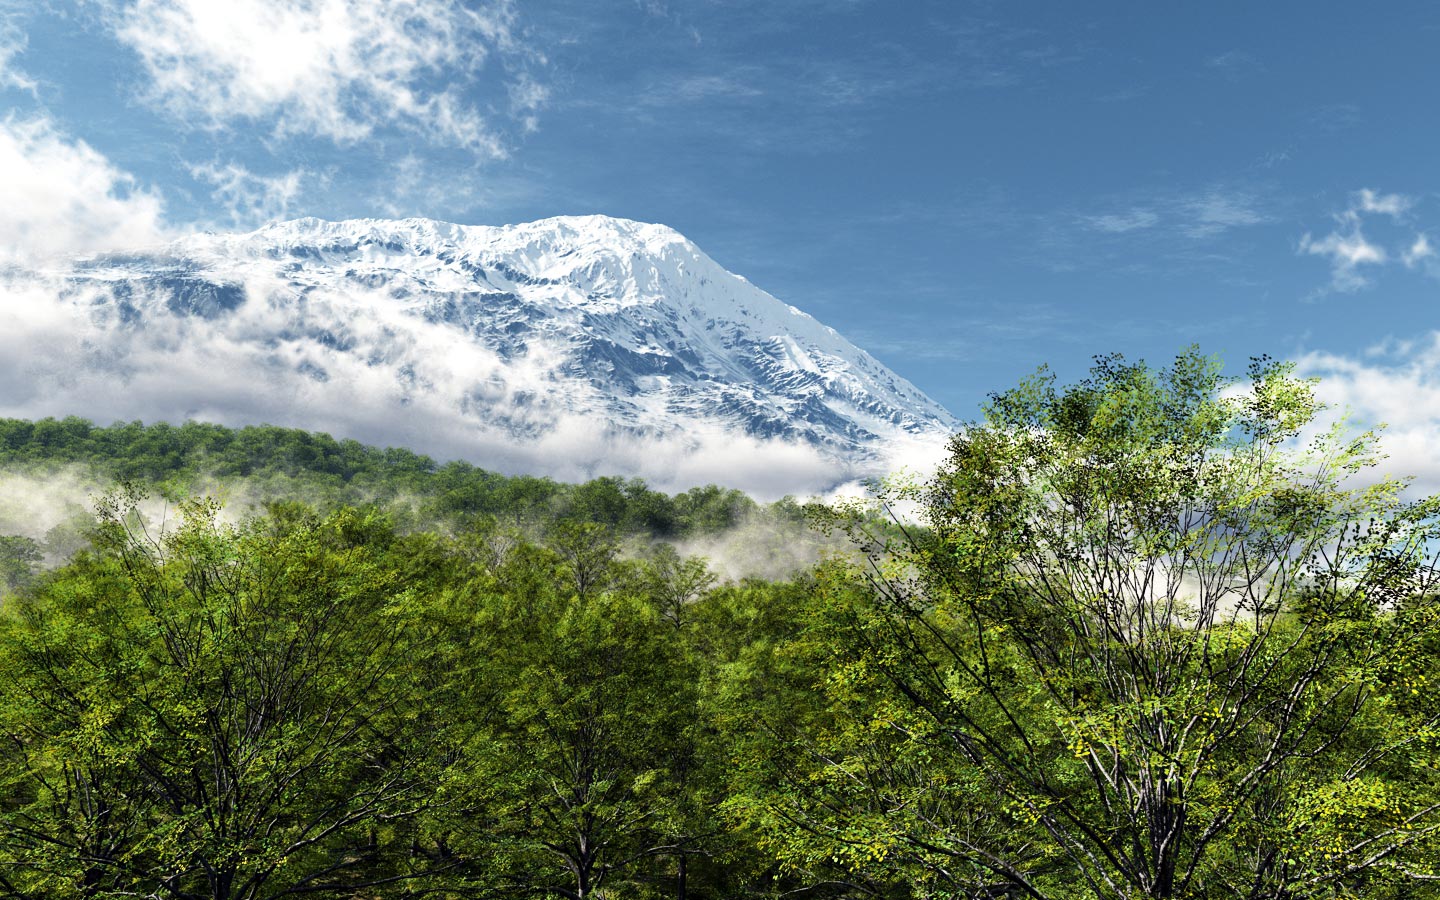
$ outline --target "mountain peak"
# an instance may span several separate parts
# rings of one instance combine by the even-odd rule
[[[671,227],[606,216],[564,216],[507,226],[464,225],[427,219],[291,220],[246,233],[193,235],[160,252],[75,263],[63,294],[73,313],[93,325],[86,364],[97,374],[64,381],[75,404],[51,413],[295,425],[472,461],[495,468],[573,477],[620,472],[674,488],[713,480],[763,492],[801,492],[885,471],[900,447],[942,444],[957,422],[942,407],[838,333],[727,271]],[[157,394],[136,384],[165,384]]]

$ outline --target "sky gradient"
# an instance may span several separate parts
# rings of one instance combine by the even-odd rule
[[[452,0],[101,0],[0,4],[0,261],[24,262],[202,229],[250,228],[275,218],[420,216],[496,225],[557,215],[600,213],[673,225],[726,267],[841,331],[964,419],[976,416],[982,399],[1048,362],[1064,379],[1080,376],[1095,353],[1162,361],[1193,342],[1239,369],[1256,353],[1294,359],[1365,421],[1390,421],[1394,451],[1412,471],[1427,470],[1440,429],[1440,341],[1435,330],[1440,214],[1434,162],[1440,127],[1427,102],[1440,84],[1440,8],[1424,3],[1387,3],[1383,16],[1359,5],[1219,2],[1199,6],[898,0],[561,0],[481,3]]]

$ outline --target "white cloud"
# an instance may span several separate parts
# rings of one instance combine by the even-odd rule
[[[1369,285],[1369,281],[1360,271],[1360,266],[1384,264],[1388,257],[1384,249],[1368,241],[1356,226],[1347,234],[1332,233],[1321,239],[1316,240],[1308,233],[1302,237],[1299,249],[1301,253],[1330,257],[1332,269],[1332,289],[1344,292],[1356,291]]]
[[[549,89],[535,80],[530,75],[522,73],[508,88],[512,114],[518,118],[527,134],[538,130],[538,117],[536,113],[549,98]]]
[[[1422,494],[1440,493],[1440,455],[1434,451],[1440,444],[1440,332],[1433,332],[1421,339],[1389,342],[1368,352],[1365,359],[1315,351],[1297,359],[1299,375],[1320,378],[1316,393],[1338,413],[1351,413],[1357,425],[1367,428],[1385,425],[1380,447],[1389,455],[1382,467],[1385,474],[1415,478],[1414,490]]]
[[[61,134],[47,118],[18,119],[13,117],[0,122],[0,262],[31,263],[58,256],[151,244],[165,237],[162,200],[89,145]]]
[[[506,153],[500,137],[466,95],[491,52],[519,53],[523,50],[513,31],[515,16],[510,0],[480,6],[449,0],[108,0],[117,37],[137,51],[150,79],[150,97],[179,118],[218,128],[249,122],[273,122],[277,135],[314,135],[347,144],[369,137],[378,127],[400,127],[437,144],[468,148],[484,156],[501,157]],[[527,109],[532,111],[544,100],[541,90],[520,88]]]
[[[409,153],[395,161],[389,170],[385,194],[375,198],[379,212],[393,218],[419,216],[443,219],[457,219],[472,213],[476,206],[488,204],[492,200],[495,180],[481,177],[476,167],[465,169],[447,167],[442,170],[419,155]]]
[[[510,84],[510,108],[517,112],[531,112],[542,107],[550,96],[550,88],[541,84],[525,72]]]
[[[1281,149],[1269,151],[1262,155],[1258,162],[1259,166],[1266,169],[1274,168],[1283,163],[1290,161],[1292,157],[1292,153],[1290,149]]]
[[[291,206],[300,194],[302,182],[310,175],[306,170],[295,170],[282,175],[267,177],[254,174],[242,165],[233,162],[223,165],[216,163],[190,167],[191,176],[214,187],[214,197],[225,209],[232,224],[243,227],[252,227],[288,217]]]
[[[1342,292],[1351,292],[1370,286],[1371,280],[1361,271],[1362,267],[1380,267],[1398,260],[1408,268],[1415,268],[1436,255],[1425,233],[1416,234],[1407,247],[1390,250],[1366,237],[1362,229],[1367,216],[1385,216],[1397,223],[1405,221],[1416,202],[1414,198],[1398,193],[1381,194],[1372,189],[1365,188],[1353,193],[1346,208],[1332,216],[1340,228],[1319,239],[1307,233],[1301,238],[1298,249],[1301,254],[1329,257],[1332,275],[1330,290]]]
[[[1181,237],[1191,240],[1208,240],[1233,229],[1268,223],[1271,219],[1256,195],[1244,190],[1213,188],[1194,193],[1161,192],[1145,197],[1139,202],[1106,214],[1077,216],[1079,223],[1088,230],[1108,234],[1119,235],[1152,230],[1162,237]]]
[[[1263,72],[1265,68],[1254,56],[1246,52],[1238,50],[1230,50],[1204,60],[1206,67],[1217,72],[1230,81],[1238,81],[1249,75]]]

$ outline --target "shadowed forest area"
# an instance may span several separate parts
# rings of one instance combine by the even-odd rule
[[[1310,384],[1263,358],[1238,380],[1192,350],[1162,369],[1103,357],[1084,381],[1062,387],[1045,372],[991,399],[985,417],[955,436],[945,465],[928,481],[881,486],[871,503],[764,505],[713,487],[670,497],[618,478],[565,486],[277,428],[94,426],[79,420],[0,423],[0,465],[29,476],[78,468],[118,486],[96,497],[86,526],[0,538],[0,778],[0,895],[28,898],[533,897],[1118,898],[1422,898],[1440,895],[1440,699],[1437,695],[1436,503],[1369,475],[1379,455],[1374,437],[1323,427]],[[816,530],[814,548],[846,547],[784,577],[723,577],[682,543],[756,518]],[[229,515],[206,489],[244,484],[251,513]]]

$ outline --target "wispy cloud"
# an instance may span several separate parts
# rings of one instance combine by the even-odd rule
[[[1403,263],[1409,268],[1413,268],[1430,259],[1434,258],[1436,253],[1426,234],[1419,234],[1402,256]]]
[[[1425,233],[1415,234],[1402,249],[1390,250],[1365,235],[1365,224],[1368,217],[1385,217],[1396,223],[1405,223],[1416,202],[1415,198],[1399,193],[1380,193],[1368,187],[1352,193],[1348,207],[1332,215],[1338,227],[1321,238],[1307,232],[1301,238],[1298,245],[1298,253],[1327,258],[1331,266],[1330,291],[1349,293],[1369,287],[1372,282],[1370,273],[1392,262],[1399,261],[1408,268],[1419,266],[1435,254]]]
[[[20,69],[16,61],[27,49],[27,39],[23,31],[5,15],[4,9],[0,7],[0,89],[9,88],[35,95],[37,88],[37,83]]]
[[[1101,103],[1127,103],[1147,96],[1151,89],[1149,85],[1131,85],[1108,92],[1095,97],[1095,101]]]
[[[504,0],[478,6],[451,0],[254,0],[106,0],[109,20],[118,38],[138,53],[149,81],[148,98],[179,118],[217,129],[243,123],[270,123],[277,135],[311,135],[349,145],[385,127],[397,127],[438,145],[462,147],[488,157],[503,157],[507,150],[500,134],[468,98],[466,88],[474,83],[490,54],[525,55],[516,31],[514,3]],[[545,100],[544,90],[526,75],[514,79],[515,106],[529,117]]]
[[[532,133],[538,130],[539,126],[538,112],[544,107],[550,97],[550,89],[526,72],[522,72],[507,86],[511,115],[517,119],[526,133]]]
[[[303,181],[313,177],[307,170],[299,169],[275,176],[257,175],[241,164],[233,162],[222,164],[214,162],[188,168],[196,180],[213,186],[215,198],[226,211],[231,224],[240,227],[253,227],[288,216],[292,206],[301,194]]]
[[[1236,189],[1211,188],[1200,192],[1181,194],[1166,192],[1151,195],[1114,211],[1101,214],[1082,214],[1075,217],[1085,230],[1117,235],[1143,231],[1162,230],[1175,233],[1188,239],[1210,239],[1230,230],[1263,224],[1272,220],[1260,199],[1252,192]]]
[[[1067,66],[1083,61],[1093,49],[1070,41],[1062,45],[1035,29],[1014,27],[999,21],[982,18],[970,18],[958,23],[936,24],[937,29],[951,37],[954,43],[954,56],[960,67],[959,75],[968,86],[988,88],[1012,87],[1041,79],[1045,71]]]
[[[1081,216],[1081,221],[1092,229],[1106,233],[1119,234],[1156,227],[1161,220],[1160,216],[1152,210],[1144,208],[1135,208],[1124,212],[1091,216]]]
[[[1352,292],[1369,286],[1369,279],[1361,272],[1361,267],[1383,265],[1389,257],[1384,249],[1370,242],[1357,226],[1345,234],[1333,232],[1321,239],[1315,239],[1308,233],[1302,237],[1299,249],[1301,253],[1326,257],[1330,258],[1332,269],[1332,289],[1343,292]]]
[[[1197,238],[1208,238],[1232,229],[1257,225],[1267,222],[1270,218],[1258,209],[1255,197],[1247,193],[1211,190],[1196,196],[1184,198],[1176,205],[1182,219],[1182,229],[1187,235]]]
[[[32,263],[58,256],[149,244],[165,237],[161,196],[144,187],[91,146],[64,134],[46,117],[10,118],[0,121],[0,262]]]
[[[1265,68],[1259,60],[1248,52],[1233,49],[1210,57],[1205,60],[1205,67],[1229,81],[1238,82],[1253,74],[1263,72]]]
[[[1355,201],[1348,213],[1352,216],[1360,213],[1383,214],[1397,219],[1404,215],[1414,204],[1413,199],[1397,193],[1381,194],[1367,188],[1357,192]]]
[[[662,107],[678,103],[687,104],[718,99],[744,101],[764,96],[765,91],[757,84],[766,80],[767,76],[759,67],[752,66],[733,69],[722,74],[712,73],[694,74],[672,79],[660,79],[640,96],[639,100],[643,105]]]
[[[1261,156],[1256,162],[1256,166],[1263,169],[1272,169],[1291,160],[1293,153],[1290,148],[1284,148],[1280,149],[1268,151]]]
[[[512,179],[501,178],[484,172],[480,166],[462,167],[447,165],[442,167],[415,153],[408,153],[393,163],[382,177],[384,190],[377,192],[379,213],[393,217],[419,216],[460,220],[475,208],[494,205],[498,202],[516,202],[519,192],[537,192],[541,189],[523,181],[518,184]]]
[[[1363,123],[1364,119],[1359,106],[1351,103],[1332,103],[1317,107],[1303,117],[1303,123],[1310,130],[1320,135],[1330,135],[1357,127]]]

